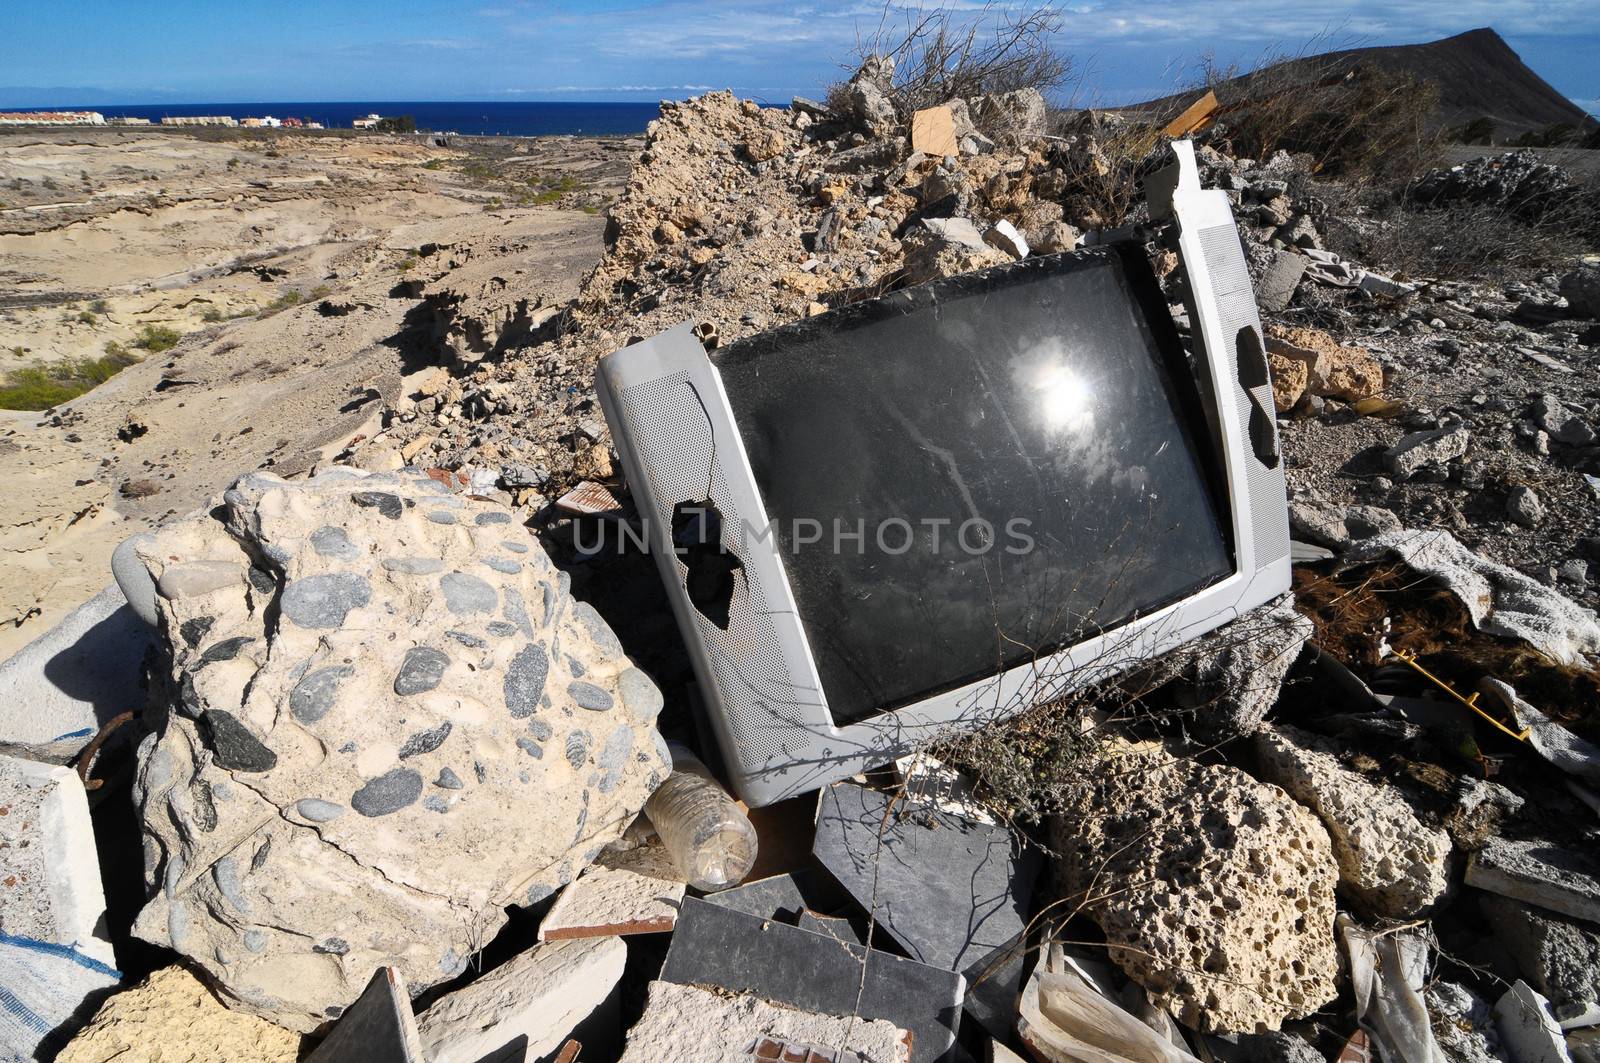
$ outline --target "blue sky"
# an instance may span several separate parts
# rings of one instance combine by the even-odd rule
[[[61,0],[30,3],[14,0],[0,16],[0,107],[105,103],[302,101],[335,100],[658,99],[725,87],[772,102],[821,91],[882,19],[880,2],[797,3],[773,0],[335,0],[240,4],[195,0]],[[1067,24],[1061,45],[1076,58],[1081,77],[1076,102],[1123,103],[1189,84],[1202,52],[1249,66],[1265,56],[1296,51],[1315,38],[1325,48],[1423,41],[1490,24],[1557,90],[1594,108],[1600,85],[1600,4],[1592,0],[1368,0],[1153,0],[1141,3],[1062,0]],[[947,0],[947,6],[978,11],[984,0]]]

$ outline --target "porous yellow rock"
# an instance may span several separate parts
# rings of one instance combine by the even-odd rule
[[[213,995],[208,988],[184,967],[174,966],[156,971],[142,983],[110,996],[92,1019],[57,1058],[57,1063],[168,1063],[293,1063],[298,1059],[302,1036],[251,1015],[227,1009]]]

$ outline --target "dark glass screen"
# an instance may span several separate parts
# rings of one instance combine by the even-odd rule
[[[715,356],[835,719],[844,725],[1026,662],[1187,596],[1232,573],[1231,553],[1212,480],[1216,454],[1190,427],[1201,423],[1172,325],[1143,258],[1109,248],[1037,260],[911,289],[741,342]]]

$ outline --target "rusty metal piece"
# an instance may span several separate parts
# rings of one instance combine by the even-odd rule
[[[104,779],[89,779],[89,771],[99,750],[114,732],[137,715],[133,710],[120,714],[107,721],[99,730],[91,741],[79,755],[76,770],[86,791],[98,790],[104,783]]]

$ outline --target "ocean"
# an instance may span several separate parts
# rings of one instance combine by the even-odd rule
[[[647,123],[659,115],[659,104],[646,102],[551,102],[529,101],[466,102],[388,102],[299,102],[112,105],[70,108],[99,111],[106,117],[142,117],[157,123],[161,117],[227,115],[238,119],[246,117],[293,117],[320,122],[328,128],[350,129],[352,120],[373,113],[385,116],[414,116],[418,129],[472,135],[535,136],[565,134],[605,135],[643,133]]]

